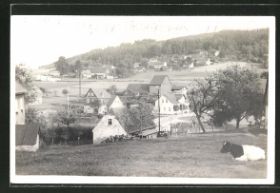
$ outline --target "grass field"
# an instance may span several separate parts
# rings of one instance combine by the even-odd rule
[[[258,145],[266,150],[266,135],[257,136],[245,133],[210,133],[208,134],[194,134],[182,137],[175,138],[147,140],[139,140],[92,146],[94,145],[68,146],[50,146],[40,150],[36,153],[20,152],[16,152],[16,173],[19,175],[71,175],[94,176],[145,176],[168,177],[198,177],[221,178],[266,178],[266,161],[242,162],[236,161],[228,154],[223,154],[219,152],[223,140],[229,140],[236,143]]]

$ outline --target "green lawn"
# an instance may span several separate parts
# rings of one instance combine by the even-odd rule
[[[236,178],[266,178],[266,161],[242,162],[236,161],[228,154],[223,154],[219,152],[223,140],[229,140],[236,143],[250,144],[259,146],[266,149],[266,135],[256,136],[250,134],[240,133],[216,133],[214,134],[195,134],[177,138],[171,137],[167,139],[139,140],[100,145],[95,146],[91,145],[71,146],[50,146],[40,150],[36,153],[16,152],[16,173],[19,175],[68,175],[105,176],[140,176],[173,177],[183,177]]]

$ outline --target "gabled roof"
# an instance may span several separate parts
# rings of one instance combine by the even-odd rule
[[[149,85],[147,84],[128,84],[127,89],[129,91],[135,94],[140,93],[140,94],[149,92]]]
[[[16,83],[16,95],[19,94],[23,94],[27,92],[27,91],[17,80]]]
[[[109,100],[107,104],[108,107],[110,107],[113,103],[117,97],[119,98],[122,103],[123,103],[122,99],[118,96],[116,95],[114,96],[112,96]]]
[[[85,95],[83,96],[85,97],[89,97],[87,96],[91,93],[93,93],[94,97],[97,97],[99,99],[108,99],[108,101],[111,97],[111,96],[106,90],[102,89],[89,88]]]
[[[28,123],[30,124],[22,125],[16,125],[16,145],[34,145],[36,142],[38,132],[39,134],[40,129],[40,125],[35,123]]]
[[[168,77],[167,75],[155,75],[152,79],[150,83],[150,85],[161,85],[165,79],[165,78],[169,78]]]

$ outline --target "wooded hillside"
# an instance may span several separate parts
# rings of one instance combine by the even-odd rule
[[[174,56],[188,56],[203,52],[207,56],[213,56],[216,51],[220,52],[218,58],[225,60],[233,60],[253,62],[262,64],[265,66],[267,62],[268,46],[268,29],[261,29],[257,30],[243,31],[234,30],[230,30],[213,33],[203,34],[176,38],[163,41],[148,40],[137,41],[131,44],[129,42],[116,47],[110,47],[103,49],[96,49],[84,54],[65,59],[64,64],[69,73],[76,70],[75,66],[80,62],[84,69],[94,69],[102,67],[109,69],[114,69],[113,75],[121,75],[125,77],[132,72],[134,67],[133,64],[140,63],[140,66],[147,66],[147,62],[152,58],[159,58],[160,60],[168,63],[170,58]]]

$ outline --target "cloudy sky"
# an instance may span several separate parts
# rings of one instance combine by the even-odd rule
[[[198,34],[202,33],[215,32],[227,29],[236,29],[245,30],[265,28],[271,27],[274,21],[272,17],[190,17],[184,16],[180,17],[174,16],[119,16],[11,16],[11,65],[21,63],[34,68],[51,63],[57,60],[59,56],[71,57],[91,50],[97,48],[105,48],[109,46],[116,46],[122,43],[132,43],[137,40],[148,39],[163,40],[176,37]]]

